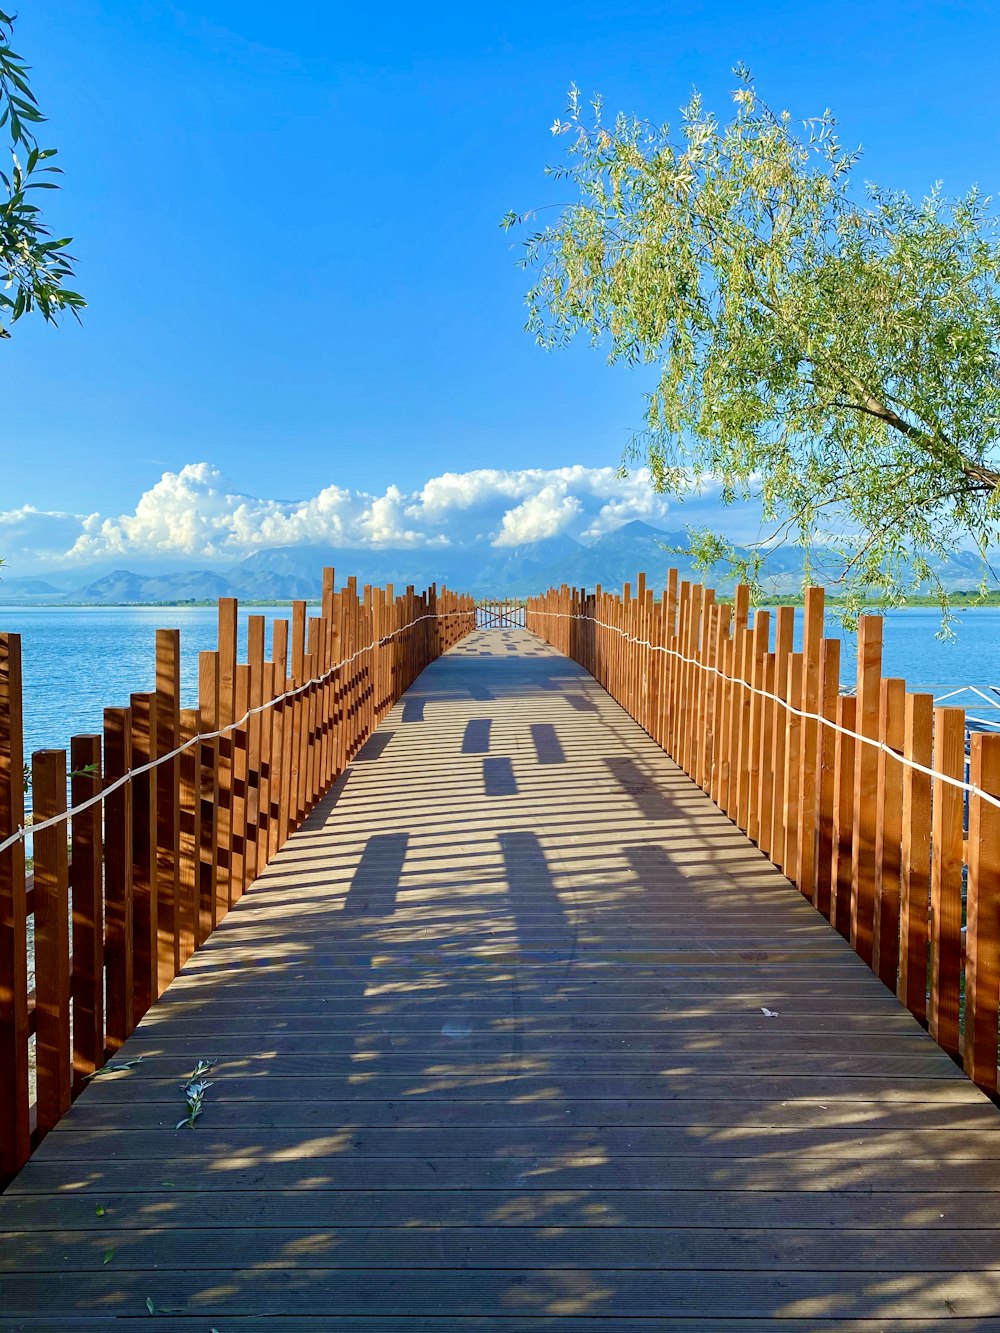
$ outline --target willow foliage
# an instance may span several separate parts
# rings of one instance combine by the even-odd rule
[[[44,221],[37,192],[59,188],[52,178],[60,172],[53,162],[57,150],[39,147],[35,130],[44,120],[28,81],[28,68],[11,46],[14,16],[0,10],[0,131],[7,135],[10,151],[10,165],[0,171],[0,322],[0,338],[10,338],[10,326],[25,314],[35,310],[53,324],[66,309],[77,314],[86,302],[65,284],[73,275],[73,260],[67,250],[70,238],[54,238]]]
[[[757,498],[770,525],[743,572],[755,577],[771,544],[785,540],[841,546],[840,576],[859,598],[878,589],[900,599],[913,581],[935,581],[930,561],[971,542],[984,556],[997,539],[1000,450],[1000,237],[986,198],[975,191],[953,200],[937,189],[920,201],[857,181],[858,154],[844,150],[829,112],[798,127],[787,112],[776,114],[760,99],[750,75],[740,67],[732,118],[721,124],[696,96],[683,110],[677,132],[620,115],[606,125],[599,100],[586,107],[573,88],[566,116],[552,127],[566,145],[565,162],[547,171],[572,187],[573,202],[526,241],[525,264],[538,272],[528,296],[530,329],[545,346],[561,345],[580,332],[608,346],[611,361],[655,364],[659,374],[630,456],[647,460],[658,489],[682,492],[706,478],[722,480],[724,499]],[[706,533],[699,537],[704,557],[719,557],[727,544]],[[506,226],[526,220],[510,214]]]

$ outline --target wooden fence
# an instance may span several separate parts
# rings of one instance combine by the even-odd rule
[[[106,708],[103,735],[73,736],[69,752],[41,749],[30,758],[34,876],[26,875],[25,808],[19,635],[0,633],[0,848],[0,941],[0,1183],[15,1173],[90,1077],[118,1049],[154,1001],[350,762],[385,712],[427,664],[471,631],[476,621],[473,600],[444,590],[394,596],[393,588],[334,591],[333,569],[324,570],[320,615],[309,615],[305,601],[294,602],[291,619],[273,622],[271,658],[265,659],[265,617],[249,616],[247,662],[237,662],[237,602],[219,601],[219,648],[199,656],[199,706],[180,708],[179,631],[157,630],[155,691],[133,694],[128,707]],[[35,985],[29,988],[32,937]]]
[[[526,607],[523,600],[509,599],[484,599],[476,603],[477,627],[482,629],[503,628],[525,628]]]
[[[528,601],[527,627],[585,667],[838,929],[873,970],[985,1091],[997,1093],[1000,945],[1000,736],[975,733],[970,740],[967,779],[965,713],[958,707],[935,707],[931,694],[909,692],[903,679],[882,677],[882,618],[864,615],[858,629],[856,695],[840,693],[840,640],[824,637],[824,592],[816,587],[805,593],[800,651],[793,650],[796,609],[750,612],[748,588],[738,587],[732,605],[718,602],[711,589],[681,581],[673,570],[659,599],[640,573],[634,594],[628,584],[621,596],[564,587]]]

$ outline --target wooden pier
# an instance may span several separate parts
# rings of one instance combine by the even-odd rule
[[[857,1333],[1000,1329],[1000,1114],[820,913],[584,669],[524,629],[477,630],[431,664],[392,708],[352,764],[179,972],[112,1060],[120,1069],[93,1078],[0,1199],[0,1333],[112,1329],[136,1322],[151,1333],[362,1330],[383,1333],[587,1333],[853,1330]],[[176,1128],[188,1110],[182,1087],[200,1061],[212,1062],[196,1128]]]

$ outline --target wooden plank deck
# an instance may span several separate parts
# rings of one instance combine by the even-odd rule
[[[836,934],[586,673],[521,630],[478,632],[423,674],[344,778],[150,1012],[118,1058],[143,1063],[96,1079],[0,1200],[0,1331],[106,1330],[139,1318],[145,1330],[384,1330],[398,1333],[671,1330],[915,1330],[1000,1328],[1000,1117]],[[174,1129],[186,1110],[180,1086],[200,1058],[214,1061],[199,1127]]]

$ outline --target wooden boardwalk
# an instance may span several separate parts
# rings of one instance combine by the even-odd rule
[[[149,1013],[117,1059],[143,1062],[95,1079],[0,1200],[0,1331],[109,1329],[137,1319],[145,1330],[375,1331],[781,1330],[1000,1330],[1000,1117],[842,940],[588,675],[523,631],[477,632],[426,671],[383,723],[358,760]],[[214,1062],[197,1129],[174,1129],[186,1110],[180,1084],[201,1059]]]

